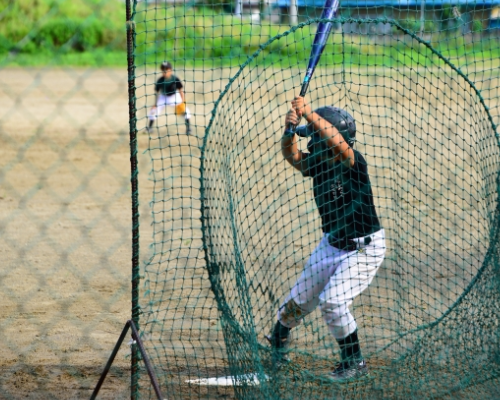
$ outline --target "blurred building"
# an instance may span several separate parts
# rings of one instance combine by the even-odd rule
[[[500,0],[396,0],[342,0],[339,16],[364,19],[379,18],[389,18],[403,21],[407,24],[416,24],[408,27],[414,30],[420,30],[420,25],[424,24],[422,29],[427,32],[449,30],[459,26],[463,33],[483,31],[490,29],[500,29]],[[325,0],[292,0],[297,4],[299,22],[320,16]],[[288,10],[290,6],[290,0],[276,0],[273,16],[275,22],[288,23]],[[361,27],[356,24],[345,26],[346,31],[355,32],[368,29],[382,34],[391,29],[389,24],[377,23],[379,24],[365,24]]]
[[[403,23],[405,27],[415,31],[431,32],[452,30],[460,27],[462,33],[494,31],[500,31],[500,0],[341,0],[339,16],[365,19],[388,18],[397,20]],[[216,6],[228,13],[250,18],[254,21],[267,20],[274,23],[295,23],[305,21],[311,18],[320,17],[325,0],[172,0],[137,0],[149,3],[167,3],[173,6]],[[388,33],[392,29],[390,24],[380,22],[369,24],[344,24],[344,33]]]
[[[235,0],[235,14],[239,15],[250,16],[252,20],[256,21],[260,21],[262,19],[268,19],[272,12],[276,0]]]

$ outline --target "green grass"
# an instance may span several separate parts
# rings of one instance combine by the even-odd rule
[[[0,0],[0,66],[126,66],[126,55],[125,7],[123,1],[112,0]],[[160,3],[148,5],[141,1],[136,11],[136,65],[153,64],[165,59],[173,60],[176,66],[212,67],[241,65],[265,43],[275,36],[284,34],[290,27],[276,24],[252,24],[249,19],[236,18],[218,8],[174,7]],[[423,46],[411,41],[395,29],[390,40],[371,35],[361,36],[342,35],[337,32],[333,33],[322,59],[322,64],[331,65],[347,64],[365,66],[413,65],[418,57],[420,65],[426,65],[427,61],[421,59],[430,56]],[[271,43],[260,52],[259,61],[262,65],[303,66],[307,61],[316,29],[315,25],[309,25]],[[472,57],[477,61],[500,59],[500,49],[495,38],[486,38],[467,43],[457,30],[456,37],[433,34],[433,44],[444,56],[452,58],[459,65]],[[408,28],[416,24],[402,23]]]
[[[37,66],[60,65],[103,66],[114,65],[126,65],[125,11],[124,2],[113,0],[0,0],[0,60],[0,66]]]
[[[19,67],[55,67],[59,66],[92,67],[125,67],[127,64],[127,55],[125,51],[108,51],[105,49],[97,49],[89,51],[65,53],[59,54],[55,53],[24,54],[22,53],[14,55],[4,55],[0,62],[0,66]]]

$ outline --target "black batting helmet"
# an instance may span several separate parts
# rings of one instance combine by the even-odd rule
[[[336,128],[350,147],[353,147],[355,142],[356,126],[354,118],[346,111],[337,107],[330,106],[326,106],[315,110],[316,113],[329,122]],[[315,134],[314,129],[311,125],[299,127],[296,132],[300,137],[312,137],[308,145],[308,149],[312,144],[316,142],[318,143],[322,141],[319,135]]]
[[[332,124],[339,132],[347,143],[352,147],[355,143],[356,127],[355,121],[353,117],[346,111],[337,107],[326,106],[318,109],[315,112],[323,118]]]
[[[161,71],[172,70],[172,65],[171,63],[167,61],[163,61],[160,66]]]

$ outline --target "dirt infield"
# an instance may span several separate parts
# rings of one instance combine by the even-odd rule
[[[120,71],[94,71],[13,69],[1,71],[0,83],[1,133],[2,137],[1,164],[4,172],[1,199],[2,243],[0,247],[4,261],[1,276],[1,331],[4,339],[0,345],[1,398],[88,398],[98,374],[130,313],[130,218],[128,142],[125,75]],[[113,379],[106,387],[110,398],[114,398],[114,390],[127,391],[126,379]],[[124,345],[115,365],[127,369],[126,353],[130,351]],[[127,372],[114,371],[119,376]]]
[[[126,70],[4,69],[0,75],[0,162],[2,184],[0,188],[0,251],[3,263],[0,273],[0,334],[0,399],[88,398],[130,312],[131,241],[130,177]],[[170,114],[161,118],[151,136],[144,134],[146,108],[152,105],[151,86],[154,76],[137,71],[141,218],[141,265],[149,261],[147,273],[148,287],[141,285],[142,297],[148,289],[165,297],[166,303],[151,306],[146,302],[160,299],[152,295],[140,298],[144,309],[153,312],[142,320],[150,322],[155,318],[163,322],[162,338],[152,322],[150,344],[165,346],[152,356],[166,375],[197,378],[199,371],[191,370],[199,362],[204,374],[224,371],[222,331],[208,281],[201,251],[199,196],[200,146],[214,103],[236,69],[187,71],[180,76],[187,81],[188,104],[193,114],[194,135],[185,137],[183,121]],[[456,198],[448,198],[445,203],[437,193],[433,198],[439,211],[428,210],[423,221],[414,211],[424,198],[409,196],[411,180],[420,179],[407,159],[400,163],[407,186],[400,189],[400,208],[410,222],[397,228],[402,232],[414,224],[440,221]],[[118,355],[111,377],[104,385],[101,398],[128,398],[130,346],[124,345]],[[448,279],[448,288],[458,292],[471,279],[446,269],[446,263],[440,263],[434,275],[424,274],[417,279],[429,287],[433,296],[439,293],[439,279]],[[256,184],[254,201],[263,203],[270,200],[269,190],[288,190],[282,179],[273,187],[271,177],[254,174],[242,186]],[[286,92],[263,95],[258,88],[245,87],[261,96],[255,112],[281,114]],[[401,323],[409,328],[442,312],[455,297],[430,312],[424,298],[420,298],[411,317]],[[379,164],[374,186],[388,189],[377,193],[383,216],[390,224],[390,202],[382,200],[390,188],[385,164]],[[242,202],[239,211],[242,216],[243,241],[250,242],[251,222],[260,216],[247,210],[248,203]],[[206,389],[180,387],[184,395],[232,397],[229,389]],[[405,280],[392,265],[381,274],[380,286],[387,288],[395,282],[403,288]],[[388,332],[378,332],[369,304],[360,304],[361,324],[381,337]],[[434,261],[438,255],[423,247],[417,251],[423,256],[417,263],[407,260],[407,265],[419,273],[424,265]],[[292,203],[304,215],[302,223],[314,224],[303,193]],[[437,188],[454,179],[465,181],[447,169],[447,177],[432,176]],[[237,139],[241,152],[230,156],[241,166],[247,143],[241,134]],[[377,141],[367,133],[361,146],[374,156]],[[375,294],[386,299],[379,303],[388,310],[397,307],[384,290]],[[361,82],[354,90],[359,98],[370,95],[370,86]],[[265,174],[277,173],[282,164],[263,164]],[[388,100],[387,106],[401,113],[412,109],[407,103],[400,109]],[[382,119],[364,120],[365,125],[383,127]],[[414,293],[404,292],[404,304],[415,303]],[[426,226],[422,234],[431,235],[432,244],[440,238],[432,236],[433,226]],[[487,80],[489,87],[498,87],[498,75]],[[235,99],[229,98],[224,106],[232,113]],[[398,146],[409,154],[405,141],[395,139]],[[264,246],[267,259],[278,249]],[[327,88],[315,92],[316,99],[329,93]],[[328,81],[328,76],[319,70],[318,82]],[[259,323],[265,326],[270,316],[259,315]],[[445,91],[431,78],[431,88]],[[376,105],[363,104],[365,114]],[[454,159],[445,152],[440,162]],[[194,335],[186,341],[182,336],[188,331]],[[208,340],[212,347],[203,350],[203,342]],[[452,88],[455,82],[443,81],[447,88]],[[163,360],[183,352],[179,359]],[[406,128],[410,121],[401,121],[401,128]],[[480,215],[470,211],[472,218],[481,219]],[[415,185],[422,189],[428,183],[420,182]],[[313,243],[304,239],[304,249]],[[378,316],[381,320],[388,316],[381,311]],[[391,160],[385,152],[380,159]],[[414,136],[420,138],[424,127]],[[307,343],[302,335],[298,343]],[[154,239],[157,247],[149,248]],[[440,98],[432,96],[435,105]],[[425,154],[412,152],[418,158]],[[430,244],[419,238],[416,242]],[[497,104],[489,104],[496,111]],[[375,341],[370,346],[381,345]]]
[[[126,70],[107,70],[69,69],[4,69],[0,75],[0,118],[2,186],[0,190],[0,225],[2,240],[0,246],[3,261],[0,292],[3,299],[0,308],[0,329],[3,339],[0,345],[0,398],[88,398],[126,320],[130,317],[131,242],[130,175]],[[139,133],[139,148],[141,204],[141,262],[147,260],[152,234],[150,201],[155,187],[148,177],[151,167],[150,156],[142,153],[149,147],[147,134]],[[184,79],[195,83],[187,89],[190,106],[194,114],[194,135],[202,135],[205,117],[222,86],[220,81],[203,86],[199,74],[186,74]],[[124,345],[117,357],[111,378],[102,389],[103,398],[128,398],[129,347]],[[144,79],[139,76],[137,80],[140,108],[145,106]],[[198,139],[179,136],[179,146]],[[230,71],[214,71],[211,76],[229,75]],[[145,110],[139,109],[139,115],[144,118]],[[146,122],[142,119],[139,124],[142,129]],[[150,107],[153,96],[147,99]]]

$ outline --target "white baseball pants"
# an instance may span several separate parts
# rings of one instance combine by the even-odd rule
[[[155,120],[163,111],[166,106],[175,106],[182,103],[182,98],[179,92],[176,92],[175,94],[167,96],[159,93],[157,101],[156,108],[152,108],[149,114],[149,120]],[[191,115],[188,107],[186,107],[185,119],[190,119]]]
[[[289,295],[278,311],[278,320],[285,326],[291,328],[298,326],[304,316],[311,312],[319,305],[326,323],[335,339],[344,339],[358,328],[349,308],[354,298],[364,291],[370,284],[383,261],[386,249],[385,242],[385,233],[383,229],[370,235],[372,239],[369,245],[360,245],[359,249],[354,251],[348,251],[337,249],[329,244],[326,233],[309,258],[300,277],[292,289]],[[292,299],[298,307],[298,309],[286,304]],[[353,240],[360,242],[362,238]]]

